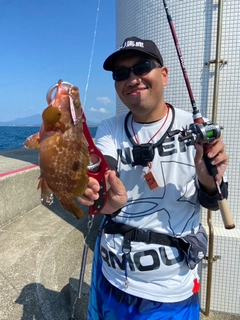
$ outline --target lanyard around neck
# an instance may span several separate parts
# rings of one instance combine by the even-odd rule
[[[161,138],[154,144],[153,145],[154,148],[157,147],[165,140],[166,136],[172,136],[179,133],[180,131],[181,130],[176,130],[170,134],[170,132],[172,128],[175,117],[175,112],[174,107],[167,103],[167,104],[171,110],[172,114],[172,117],[171,122],[167,129]],[[137,146],[138,145],[134,140],[132,136],[129,131],[128,126],[128,120],[132,113],[131,112],[131,111],[126,115],[124,123],[124,128],[127,136],[129,140],[132,144],[133,146]]]
[[[167,114],[162,125],[161,126],[156,132],[149,140],[148,143],[150,143],[158,134],[162,129],[167,121],[169,114],[169,112],[170,108],[168,104],[167,107],[168,109]],[[137,135],[134,129],[133,120],[133,116],[131,120],[131,125],[132,131],[134,135],[135,140],[138,145],[140,145],[140,143]]]

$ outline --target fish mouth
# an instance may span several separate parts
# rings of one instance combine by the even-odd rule
[[[61,80],[59,80],[57,84],[53,85],[48,91],[46,97],[46,99],[49,105],[50,105],[53,99],[52,95],[56,88],[57,92],[60,89],[64,89],[64,88],[68,90],[72,88],[73,87],[71,83],[65,82]]]

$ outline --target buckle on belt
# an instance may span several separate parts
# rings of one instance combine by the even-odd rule
[[[151,235],[151,231],[147,230],[140,229],[136,229],[135,232],[134,239],[131,240],[135,241],[133,240],[140,242],[144,242],[148,244],[150,243]]]

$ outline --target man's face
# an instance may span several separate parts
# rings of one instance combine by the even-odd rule
[[[129,109],[132,113],[135,121],[140,122],[150,122],[158,120],[164,116],[166,111],[166,106],[164,100],[164,86],[167,86],[168,82],[168,71],[166,67],[156,67],[146,74],[142,75],[136,75],[131,71],[128,79],[120,81],[115,81],[116,92],[121,100]],[[133,66],[144,59],[154,61],[158,63],[154,58],[149,56],[147,57],[140,54],[132,53],[121,55],[121,57],[115,62],[115,70],[121,67],[125,67],[129,68]]]

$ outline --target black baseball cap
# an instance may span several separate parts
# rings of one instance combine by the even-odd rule
[[[109,56],[105,61],[103,65],[103,68],[108,71],[113,71],[114,69],[115,64],[116,60],[120,57],[122,53],[129,51],[132,51],[141,52],[151,56],[157,59],[161,66],[163,66],[164,65],[162,56],[161,55],[158,48],[154,42],[150,40],[144,40],[137,37],[130,37],[125,39],[122,45],[123,46],[120,46],[118,50]]]

